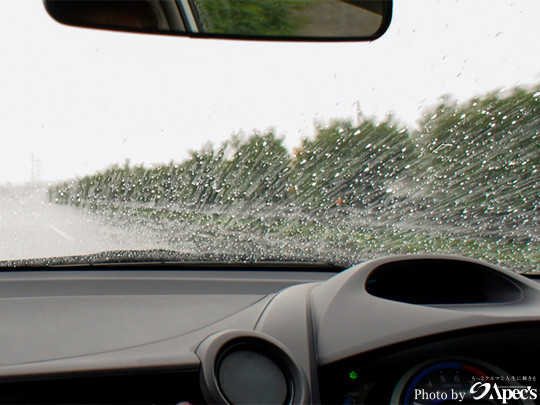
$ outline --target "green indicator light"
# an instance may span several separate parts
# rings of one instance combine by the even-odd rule
[[[358,373],[356,371],[353,371],[349,372],[349,378],[353,380],[356,380],[358,377]]]

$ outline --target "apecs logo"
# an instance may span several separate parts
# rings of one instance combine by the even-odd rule
[[[501,403],[506,405],[508,400],[535,400],[537,397],[537,389],[533,388],[530,386],[518,386],[500,387],[495,383],[492,385],[488,383],[477,382],[470,387],[470,392],[474,399],[477,400],[485,398],[492,399],[497,399],[503,402]]]

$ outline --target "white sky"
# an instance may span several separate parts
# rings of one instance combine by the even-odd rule
[[[96,31],[61,26],[48,17],[40,0],[0,1],[1,66],[0,72],[0,182],[24,182],[30,179],[32,154],[40,161],[42,180],[57,180],[90,173],[129,158],[132,162],[150,164],[184,159],[188,150],[198,148],[207,141],[221,142],[237,131],[275,127],[291,148],[313,132],[313,122],[342,117],[353,118],[355,114],[354,102],[359,101],[364,114],[382,116],[389,110],[408,124],[415,123],[421,109],[433,103],[444,93],[463,99],[493,89],[540,82],[539,23],[540,1],[478,0],[395,0],[394,17],[390,30],[384,37],[372,43],[321,44],[272,43],[200,40]]]

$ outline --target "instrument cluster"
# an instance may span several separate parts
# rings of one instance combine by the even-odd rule
[[[363,404],[398,404],[431,405],[443,403],[462,404],[534,404],[539,400],[540,388],[540,374],[538,370],[538,353],[531,341],[539,326],[507,325],[501,328],[473,329],[461,336],[436,337],[436,341],[419,340],[366,353],[321,367],[319,371],[322,403]],[[521,344],[515,341],[515,336],[525,336]]]

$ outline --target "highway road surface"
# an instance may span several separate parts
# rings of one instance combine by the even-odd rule
[[[313,255],[318,252],[333,252],[332,246],[327,246],[320,241],[295,241],[272,233],[268,234],[253,233],[242,229],[231,229],[218,225],[214,226],[202,223],[171,220],[155,220],[134,215],[125,216],[120,213],[95,212],[82,208],[49,202],[45,186],[0,186],[0,261],[84,255],[117,250],[135,250],[162,249],[191,254],[212,254],[216,253],[262,257],[277,257],[283,255],[292,257]]]
[[[48,201],[45,187],[35,186],[0,186],[0,260],[6,260],[63,256],[95,253],[104,251],[122,249],[151,249],[159,247],[157,243],[152,242],[151,238],[145,237],[139,232],[112,225],[104,218],[74,207],[52,204]]]

